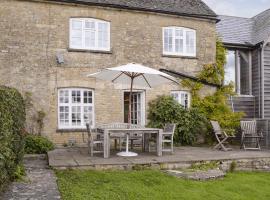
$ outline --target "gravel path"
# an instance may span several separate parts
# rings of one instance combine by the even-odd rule
[[[0,198],[4,200],[57,200],[61,199],[58,189],[56,181],[56,177],[53,170],[49,169],[47,162],[42,156],[37,158],[33,158],[29,157],[24,160],[24,164],[26,169],[27,175],[26,180],[22,182],[16,182],[12,183],[5,193]]]

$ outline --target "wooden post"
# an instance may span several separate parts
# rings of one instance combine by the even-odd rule
[[[252,95],[252,53],[250,50],[248,54],[248,58],[249,72],[249,95]]]
[[[241,74],[240,67],[240,63],[239,52],[237,49],[235,52],[235,66],[236,70],[235,68],[236,72],[236,92],[239,96],[241,93],[241,87],[240,84],[241,86],[241,81],[240,77],[241,79],[240,72]]]

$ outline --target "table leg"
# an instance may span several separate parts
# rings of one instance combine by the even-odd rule
[[[163,131],[164,130],[160,129],[157,134],[157,156],[162,156],[162,135]]]
[[[109,158],[109,135],[108,130],[105,129],[104,132],[104,141],[103,145],[105,146],[103,146],[104,150],[104,158]]]

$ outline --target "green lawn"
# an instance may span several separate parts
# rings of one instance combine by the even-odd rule
[[[123,200],[121,199],[131,200],[135,199],[142,200],[146,199],[153,200],[169,200],[173,199],[186,200],[239,200],[270,200],[270,173],[256,173],[240,172],[226,175],[226,179],[222,180],[203,182],[189,181],[169,176],[161,172],[148,170],[144,171],[91,171],[69,170],[60,171],[56,171],[58,179],[58,183],[60,191],[64,200],[76,200],[93,199],[112,200],[116,199]]]

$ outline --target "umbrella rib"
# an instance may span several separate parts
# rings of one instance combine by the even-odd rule
[[[121,74],[120,74],[115,78],[111,81],[113,82],[117,79],[123,74],[125,73],[121,72]]]
[[[151,89],[152,87],[151,86],[144,75],[145,74],[141,74],[146,82]]]

